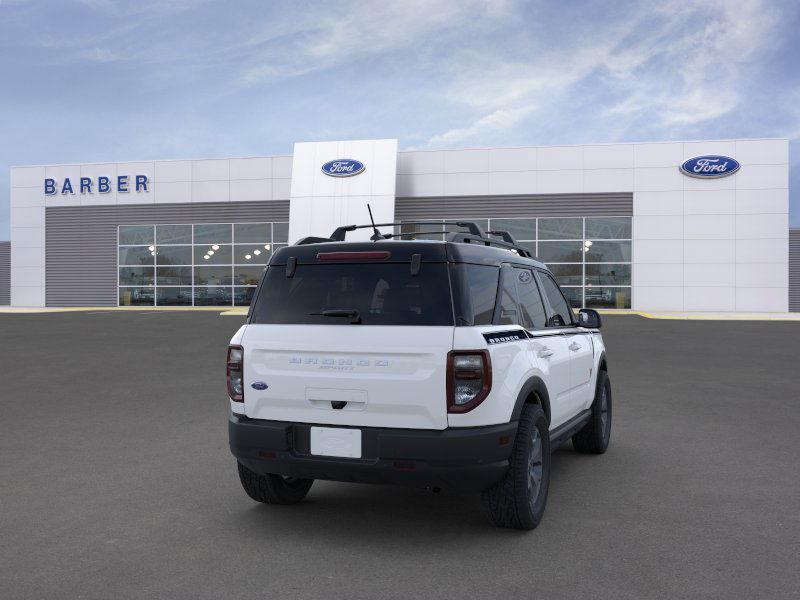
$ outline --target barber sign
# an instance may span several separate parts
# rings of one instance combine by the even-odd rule
[[[681,172],[689,176],[699,178],[719,178],[728,176],[733,174],[740,168],[740,164],[734,159],[730,157],[718,155],[704,155],[686,160],[680,167]]]
[[[352,159],[336,159],[322,164],[322,172],[331,177],[348,177],[357,175],[361,173],[365,170],[365,165],[360,161]]]

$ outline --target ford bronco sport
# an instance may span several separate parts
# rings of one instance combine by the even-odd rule
[[[230,401],[229,438],[243,488],[254,501],[287,505],[302,500],[316,479],[399,484],[482,493],[491,521],[500,526],[532,530],[543,517],[550,479],[551,451],[570,438],[577,452],[601,454],[608,447],[611,424],[611,391],[598,312],[586,308],[574,314],[550,271],[506,232],[486,232],[470,221],[455,224],[467,231],[434,232],[444,237],[438,240],[404,239],[418,234],[382,234],[374,225],[340,227],[328,238],[306,238],[273,254],[260,282],[245,323],[232,339],[227,358],[227,384]],[[347,231],[374,226],[372,241],[345,241]]]

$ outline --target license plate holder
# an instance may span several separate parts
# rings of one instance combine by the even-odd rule
[[[362,434],[361,429],[333,427],[322,427],[312,426],[310,433],[310,451],[312,455],[346,458],[362,458]]]

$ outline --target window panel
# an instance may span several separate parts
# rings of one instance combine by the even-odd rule
[[[160,306],[186,306],[192,304],[192,291],[191,287],[158,287],[156,297],[156,304]]]
[[[631,241],[594,241],[596,242],[587,241],[586,262],[631,262]]]
[[[234,263],[241,264],[256,264],[265,265],[270,257],[269,244],[249,244],[245,245],[234,245]]]
[[[545,263],[558,262],[582,262],[582,242],[578,241],[540,241],[538,244],[538,259]]]
[[[192,225],[156,225],[156,241],[158,245],[165,244],[192,244]]]
[[[216,266],[196,266],[194,280],[195,285],[230,285],[232,276],[232,268],[229,266],[214,267]]]
[[[494,230],[509,231],[516,241],[525,240],[536,240],[536,219],[491,219],[490,224],[490,229]]]
[[[548,267],[555,277],[559,285],[583,285],[583,264],[549,264]]]
[[[154,267],[119,267],[119,285],[124,286],[152,286],[154,283]]]
[[[631,265],[627,264],[586,264],[586,285],[611,285],[615,286],[620,285],[631,285]]]
[[[251,304],[256,288],[257,287],[235,287],[233,297],[234,295],[234,306],[248,306]]]
[[[631,288],[590,287],[586,287],[585,293],[586,295],[586,307],[593,308],[628,309],[631,307]]]
[[[538,221],[538,240],[583,240],[583,218],[540,218]]]
[[[119,245],[151,245],[154,243],[153,236],[153,225],[147,225],[145,226],[119,226]]]
[[[594,218],[586,217],[586,239],[631,239],[631,217],[596,217]]]
[[[195,265],[208,265],[231,264],[232,254],[231,246],[214,244],[212,245],[204,244],[202,245],[195,245],[194,250],[194,261]]]
[[[153,306],[155,293],[155,288],[151,287],[119,287],[119,306]]]
[[[270,225],[267,223],[242,223],[240,224],[234,224],[234,243],[245,243],[264,244],[271,241],[271,236]]]
[[[119,265],[154,265],[154,257],[153,253],[148,246],[141,246],[137,247],[119,247]]]
[[[158,267],[156,270],[157,285],[169,285],[173,286],[184,285],[192,285],[192,269],[189,265],[185,267]]]
[[[233,267],[233,283],[236,285],[258,285],[264,270],[264,266],[258,265],[238,265]]]
[[[230,306],[232,303],[232,287],[194,287],[194,306]]]
[[[288,232],[289,224],[285,222],[281,223],[273,223],[272,236],[272,241],[279,243],[288,243]]]
[[[194,244],[219,244],[231,242],[231,234],[232,224],[194,224]]]
[[[191,246],[160,246],[156,248],[156,264],[161,265],[192,265]]]

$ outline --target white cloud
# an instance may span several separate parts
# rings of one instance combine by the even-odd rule
[[[361,61],[390,52],[401,50],[409,51],[408,62],[413,62],[442,36],[462,36],[472,30],[484,29],[507,14],[506,3],[501,1],[487,2],[468,0],[453,2],[446,0],[405,0],[404,2],[360,3],[340,3],[332,14],[323,10],[305,15],[287,14],[244,40],[241,47],[249,48],[253,53],[247,60],[248,66],[242,74],[242,81],[250,85],[282,77],[298,76],[347,64],[354,59]]]
[[[429,145],[478,138],[487,131],[486,122],[498,125],[492,116],[512,111],[523,116],[505,125],[506,129],[535,112],[537,120],[545,121],[569,112],[570,105],[581,102],[583,95],[597,94],[606,107],[595,107],[600,117],[628,120],[632,124],[644,121],[666,132],[724,117],[740,105],[749,76],[759,67],[759,59],[776,45],[774,31],[780,23],[780,10],[765,0],[714,0],[693,6],[676,0],[662,4],[628,7],[612,21],[598,20],[598,14],[587,11],[586,22],[564,27],[556,49],[548,46],[550,37],[533,27],[523,39],[517,41],[510,61],[508,49],[474,48],[457,54],[450,66],[451,77],[438,96],[451,99],[473,114],[472,124],[431,135]]]
[[[450,145],[470,139],[485,133],[509,128],[515,125],[534,111],[533,105],[512,109],[499,109],[479,119],[467,127],[451,129],[441,134],[433,136],[429,141],[429,145]]]

